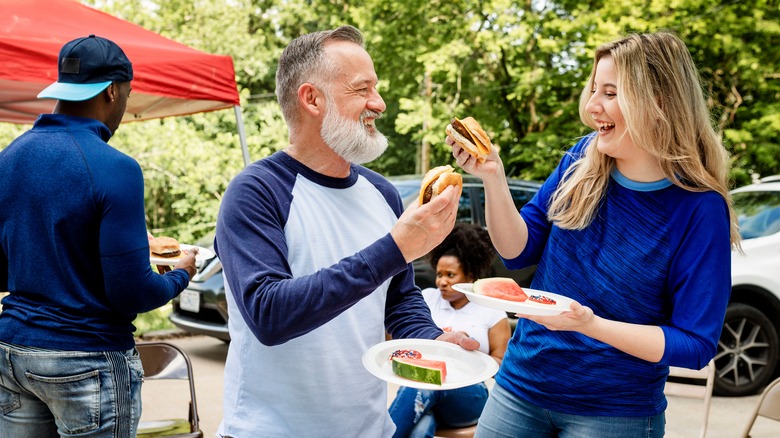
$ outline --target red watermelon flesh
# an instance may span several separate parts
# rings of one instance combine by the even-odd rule
[[[512,278],[495,277],[491,278],[478,279],[473,285],[473,292],[491,297],[510,301],[521,302],[527,301],[528,297],[519,285]]]

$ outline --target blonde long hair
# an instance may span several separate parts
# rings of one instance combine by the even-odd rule
[[[585,125],[597,130],[597,126],[585,108],[590,98],[598,61],[605,56],[612,56],[618,76],[618,102],[627,126],[627,133],[635,144],[657,158],[664,175],[674,184],[686,190],[697,192],[716,191],[727,201],[730,218],[730,240],[733,247],[739,248],[740,235],[728,188],[728,154],[713,127],[710,113],[707,107],[698,73],[686,45],[675,34],[661,32],[634,35],[603,45],[596,50],[591,75],[581,94],[579,106],[580,118]],[[582,229],[591,223],[605,194],[610,175],[615,165],[614,159],[596,149],[597,136],[593,138],[582,157],[571,166],[552,199],[548,217],[560,227],[568,229]]]

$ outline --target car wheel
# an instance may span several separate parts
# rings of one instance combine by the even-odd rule
[[[730,305],[727,310],[715,360],[716,372],[714,388],[716,394],[724,396],[744,396],[754,394],[767,385],[772,378],[778,359],[779,340],[774,325],[762,312],[751,306],[739,303]]]

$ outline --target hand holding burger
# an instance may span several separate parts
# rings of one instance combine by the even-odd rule
[[[480,163],[484,162],[486,158],[492,150],[492,144],[490,138],[477,121],[472,117],[467,117],[461,120],[454,118],[451,123],[446,126],[445,130],[446,134],[459,146],[477,159]]]
[[[462,193],[462,176],[454,171],[453,167],[449,165],[445,165],[432,168],[425,175],[421,184],[419,199],[420,205],[426,204],[434,197],[443,192],[446,187],[451,185],[457,187],[458,193]]]
[[[195,263],[198,252],[198,248],[192,248],[188,251],[182,251],[179,242],[174,238],[165,236],[155,237],[148,234],[151,255],[163,258],[180,258],[172,269],[186,269],[191,279],[198,270]],[[162,274],[170,271],[172,267],[165,265],[158,265],[158,272]]]
[[[440,166],[427,172],[420,187],[421,195],[416,202],[406,208],[391,229],[390,234],[407,262],[420,258],[431,251],[436,245],[440,244],[451,231],[456,221],[462,187],[462,177],[453,171],[452,166]],[[445,184],[446,180],[453,183]]]

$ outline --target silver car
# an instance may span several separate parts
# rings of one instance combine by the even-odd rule
[[[720,395],[739,396],[754,394],[762,389],[776,376],[780,343],[780,177],[769,177],[755,183],[731,191],[743,241],[742,246],[745,255],[734,252],[732,256],[732,291],[715,360],[716,367],[715,392]]]

